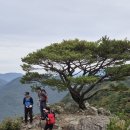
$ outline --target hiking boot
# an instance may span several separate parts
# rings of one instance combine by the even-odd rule
[[[32,124],[29,124],[28,127],[30,130],[32,128]]]
[[[23,128],[26,128],[27,127],[27,123],[24,123],[23,126]]]

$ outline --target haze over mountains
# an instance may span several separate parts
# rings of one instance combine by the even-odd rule
[[[5,74],[0,74],[0,121],[7,117],[12,116],[23,116],[24,108],[22,102],[24,96],[24,92],[27,91],[29,91],[31,96],[33,97],[34,101],[34,113],[39,113],[39,108],[37,104],[38,98],[37,99],[37,94],[33,92],[31,92],[31,89],[29,84],[21,84],[20,81],[22,74],[18,73],[9,73]],[[66,92],[64,92],[58,93],[58,91],[50,89],[51,88],[47,87],[45,88],[48,94],[48,99],[50,104],[60,101],[66,94]]]

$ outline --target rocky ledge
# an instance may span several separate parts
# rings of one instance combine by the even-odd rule
[[[86,105],[86,110],[79,110],[78,107],[73,104],[70,104],[68,107],[67,104],[56,104],[52,106],[52,107],[56,114],[56,123],[54,127],[54,130],[107,130],[107,126],[110,122],[109,115],[110,117],[111,113],[102,108],[97,109],[97,108],[90,106],[87,102]],[[42,122],[38,117],[40,116],[35,116],[34,119],[34,121],[32,125],[27,125],[22,124],[22,126],[21,130],[29,130],[27,129],[36,130],[43,130],[45,122],[44,119]]]

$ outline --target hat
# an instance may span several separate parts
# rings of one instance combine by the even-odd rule
[[[25,92],[25,95],[29,95],[29,92]]]
[[[50,108],[48,107],[46,107],[46,110],[50,111]]]

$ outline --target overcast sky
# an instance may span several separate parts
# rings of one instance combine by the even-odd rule
[[[0,73],[15,72],[19,72],[23,73],[23,72],[20,66],[22,63],[21,58],[25,56],[29,53],[36,50],[44,47],[54,42],[59,42],[65,39],[72,39],[77,38],[86,40],[90,40],[94,41],[99,39],[103,36],[106,35],[111,38],[122,39],[126,38],[130,40],[130,0],[0,0]]]

